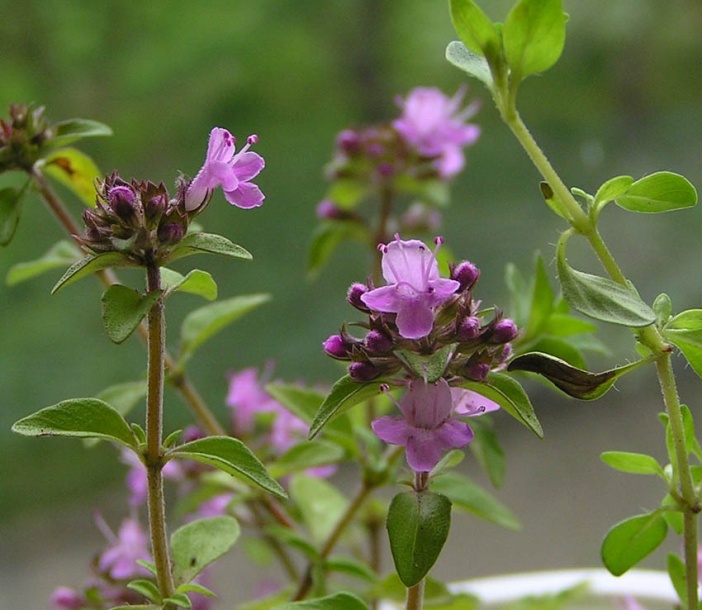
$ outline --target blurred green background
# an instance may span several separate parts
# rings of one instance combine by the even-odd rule
[[[179,170],[192,176],[203,162],[208,132],[215,125],[229,128],[240,140],[257,132],[267,165],[258,182],[267,198],[263,207],[249,212],[230,208],[219,194],[201,222],[253,252],[251,264],[210,258],[188,259],[215,275],[222,297],[269,291],[274,300],[209,343],[192,364],[191,375],[201,392],[223,417],[227,372],[274,360],[278,377],[291,381],[329,383],[340,371],[320,350],[321,342],[355,312],[343,301],[348,284],[366,278],[367,254],[359,247],[345,246],[314,284],[305,280],[305,257],[316,205],[326,190],[322,168],[330,158],[335,136],[342,128],[393,119],[398,111],[393,99],[416,86],[436,86],[451,95],[465,79],[443,59],[446,44],[455,38],[444,0],[156,0],[141,3],[127,0],[0,0],[0,110],[12,102],[37,102],[54,121],[77,117],[99,120],[114,128],[114,137],[81,142],[103,171],[172,184]],[[702,187],[702,4],[697,0],[564,0],[570,19],[564,57],[554,69],[525,83],[520,94],[523,117],[568,183],[593,193],[604,180],[622,173],[638,176],[662,169],[677,171]],[[5,531],[41,512],[67,509],[112,487],[124,475],[107,446],[86,452],[75,442],[29,440],[11,434],[8,429],[17,418],[65,398],[92,395],[113,383],[138,378],[145,362],[143,348],[135,338],[119,348],[111,344],[101,328],[98,285],[87,279],[51,297],[49,293],[60,271],[14,287],[1,287],[0,346],[0,513]],[[479,294],[487,304],[505,304],[504,266],[512,260],[526,273],[535,249],[540,248],[550,264],[559,221],[540,200],[536,173],[499,121],[487,93],[474,81],[468,94],[483,101],[475,121],[483,127],[482,138],[468,153],[467,171],[456,180],[452,207],[445,212],[443,234],[456,256],[474,261],[483,271]],[[625,269],[649,303],[662,289],[670,294],[676,311],[700,306],[701,210],[645,218],[608,208],[604,231]],[[36,258],[63,235],[38,198],[30,198],[14,242],[0,252],[0,278],[15,263]],[[184,313],[201,303],[188,295],[172,300],[169,315],[172,342]],[[179,397],[168,395],[167,427],[174,428],[188,419]],[[627,333],[607,330],[602,337],[613,338],[615,353],[625,358],[631,348]],[[545,414],[573,418],[576,410],[561,408],[565,401],[548,394]],[[656,391],[652,385],[635,380],[625,386],[641,401]],[[493,18],[504,16],[509,2],[490,0],[482,3]],[[589,258],[572,255],[574,265],[596,271]],[[506,421],[507,434],[528,434]],[[557,435],[557,420],[544,425]],[[69,200],[76,216],[82,206]]]

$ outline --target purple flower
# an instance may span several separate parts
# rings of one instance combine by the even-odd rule
[[[464,122],[476,113],[477,107],[475,103],[459,111],[466,90],[462,87],[451,99],[435,88],[424,88],[420,87],[412,90],[404,101],[400,98],[396,101],[402,110],[402,115],[392,123],[394,127],[421,155],[429,157],[438,157],[437,168],[442,177],[450,178],[461,170],[464,164],[463,147],[473,144],[479,136],[480,130],[478,126]]]
[[[98,568],[114,580],[129,579],[144,576],[150,576],[150,571],[138,564],[136,560],[151,561],[151,557],[148,548],[148,537],[139,522],[134,519],[125,519],[121,525],[117,536],[115,536],[103,521],[99,520],[98,524],[108,539],[110,546],[98,557]]]
[[[452,399],[455,412],[461,416],[466,416],[470,417],[477,416],[500,409],[500,405],[476,392],[460,388],[451,388]]]
[[[210,134],[205,163],[190,184],[185,195],[185,208],[189,211],[197,210],[206,202],[212,190],[219,186],[223,189],[226,200],[237,207],[248,209],[262,205],[264,197],[258,186],[250,182],[264,168],[265,162],[261,156],[248,150],[250,146],[258,141],[258,136],[250,135],[246,144],[237,154],[235,146],[236,138],[224,128],[214,128]]]
[[[439,462],[445,452],[450,449],[463,447],[472,441],[474,434],[467,424],[454,417],[452,391],[445,379],[441,379],[434,385],[418,378],[410,382],[408,389],[398,405],[402,413],[401,417],[385,416],[374,420],[371,425],[376,435],[389,444],[405,446],[407,462],[412,469],[418,472],[428,472]]]
[[[265,392],[260,381],[258,372],[254,367],[244,369],[237,373],[230,375],[229,391],[225,403],[232,408],[235,433],[244,435],[252,433],[255,425],[256,413],[276,411],[279,407],[277,402]]]
[[[84,596],[73,589],[65,586],[60,586],[54,590],[50,597],[51,604],[56,608],[62,610],[74,610],[83,608],[86,602]]]
[[[461,287],[458,281],[440,278],[435,253],[430,251],[425,244],[417,240],[402,241],[397,234],[395,240],[387,245],[378,246],[383,251],[382,264],[383,276],[388,285],[371,290],[360,297],[363,303],[373,310],[381,312],[397,314],[396,322],[400,335],[408,339],[417,339],[427,336],[432,330],[434,318],[434,308],[446,302]],[[437,247],[442,241],[437,237]]]
[[[618,604],[622,610],[646,610],[642,605],[638,603],[634,597],[629,595],[627,595],[620,599]]]

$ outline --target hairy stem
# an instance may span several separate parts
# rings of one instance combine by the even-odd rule
[[[419,583],[407,589],[406,610],[422,610],[423,606],[425,579],[422,579]]]
[[[144,454],[144,459],[147,470],[148,488],[147,500],[153,559],[156,567],[159,590],[163,597],[170,597],[174,591],[167,534],[162,470],[164,465],[162,457],[163,409],[163,396],[165,373],[164,353],[165,339],[164,305],[160,297],[149,311],[147,317],[148,337],[146,427],[146,448]],[[147,293],[161,290],[160,268],[154,264],[147,264]]]
[[[209,435],[225,435],[225,432],[184,372],[178,371],[171,376],[170,381],[179,392],[201,426]],[[82,231],[67,211],[63,203],[56,194],[44,175],[38,169],[33,168],[31,174],[37,190],[58,222],[69,236],[79,235]],[[103,286],[107,287],[118,282],[117,277],[110,268],[96,272],[97,277]],[[168,352],[164,351],[165,365],[171,371],[176,371],[176,363],[174,359]],[[146,323],[142,322],[136,330],[145,344],[148,336]]]

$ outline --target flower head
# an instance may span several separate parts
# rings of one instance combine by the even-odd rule
[[[250,181],[258,175],[265,165],[264,159],[260,155],[248,151],[249,147],[258,142],[258,137],[254,135],[249,136],[247,143],[240,151],[236,152],[235,137],[225,129],[217,127],[211,130],[205,162],[185,192],[185,207],[187,211],[197,210],[207,202],[214,189],[221,185],[227,202],[244,209],[261,206],[264,196],[258,187]]]
[[[235,432],[238,435],[247,435],[254,431],[256,413],[271,412],[283,408],[263,389],[258,370],[251,367],[230,375],[229,382],[229,391],[225,403],[231,408]]]
[[[415,379],[409,383],[408,389],[398,405],[402,414],[400,417],[386,416],[374,420],[371,425],[376,435],[387,443],[406,447],[406,459],[411,468],[418,472],[428,472],[439,462],[445,452],[450,449],[463,447],[473,440],[474,435],[469,426],[454,416],[452,391],[445,379],[441,379],[436,383],[429,383],[422,379]]]
[[[148,548],[148,537],[139,522],[133,519],[124,519],[116,537],[103,522],[98,522],[110,543],[108,547],[100,556],[98,560],[98,569],[114,580],[132,579],[138,576],[149,576],[151,572],[137,563],[138,560],[151,561],[151,557]]]
[[[461,111],[460,107],[465,93],[465,88],[460,89],[451,99],[435,88],[418,87],[411,91],[405,100],[398,99],[398,104],[402,110],[402,115],[393,122],[393,126],[421,155],[429,157],[438,157],[437,168],[442,177],[448,178],[453,176],[461,170],[464,164],[463,148],[475,142],[480,134],[480,127],[464,122],[476,112],[477,108],[476,104],[472,104]]]
[[[400,334],[407,339],[418,339],[426,336],[431,332],[434,320],[434,309],[451,298],[460,286],[458,281],[440,278],[435,253],[431,252],[423,242],[416,240],[403,241],[397,234],[394,242],[380,246],[383,252],[382,263],[382,272],[387,285],[367,292],[360,297],[364,304],[373,310],[397,314],[396,323]],[[437,239],[437,246],[442,242]]]

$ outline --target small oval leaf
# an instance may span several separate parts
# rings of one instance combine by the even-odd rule
[[[229,551],[236,542],[240,533],[240,528],[236,519],[230,516],[218,516],[196,520],[177,529],[172,535],[171,542],[173,561],[173,576],[177,585],[188,583],[207,566]]]
[[[130,336],[139,325],[144,317],[161,296],[162,291],[153,291],[144,295],[135,290],[119,284],[112,284],[102,295],[102,316],[104,325],[109,338],[115,343],[120,344]]]
[[[14,432],[27,436],[63,436],[85,438],[99,438],[111,441],[132,448],[136,448],[137,442],[131,428],[119,413],[108,404],[95,398],[80,398],[66,400],[54,405],[43,409],[16,422],[11,428]]]
[[[270,476],[265,467],[255,455],[240,441],[232,437],[220,436],[211,436],[192,441],[174,448],[166,454],[166,458],[190,459],[211,465],[231,475],[255,484],[262,489],[279,497],[286,498],[287,494],[277,481]]]
[[[368,610],[368,606],[360,599],[351,593],[342,592],[319,598],[297,602],[290,602],[275,606],[270,610]]]
[[[469,75],[479,80],[491,88],[493,84],[493,80],[489,65],[485,57],[477,54],[468,49],[461,41],[453,41],[448,44],[445,54],[446,58],[451,64],[467,73]]]
[[[221,235],[198,232],[187,235],[174,247],[166,262],[171,262],[191,255],[207,253],[223,255],[246,260],[252,260],[252,255],[242,247],[232,242]]]
[[[68,285],[93,273],[112,267],[133,267],[137,265],[126,256],[118,252],[107,252],[102,254],[89,255],[73,264],[63,275],[52,289],[52,294]]]
[[[80,150],[72,148],[62,148],[48,155],[44,160],[42,169],[45,173],[65,186],[81,199],[84,204],[89,207],[96,207],[96,180],[100,178],[102,174],[93,160]]]
[[[665,477],[663,469],[654,457],[644,454],[627,452],[609,451],[601,454],[601,459],[609,466],[619,471],[633,474],[656,475]]]
[[[652,309],[644,302],[633,288],[619,284],[609,279],[577,271],[567,264],[565,253],[565,245],[568,237],[567,233],[559,239],[557,250],[557,266],[559,279],[565,300],[577,311],[599,320],[629,327],[640,327],[647,326],[655,322],[656,316]]]
[[[451,517],[451,501],[442,494],[426,491],[408,491],[396,495],[392,500],[388,512],[386,524],[394,563],[399,577],[407,587],[412,587],[423,579],[435,563],[448,536]]]
[[[594,203],[595,207],[600,208],[604,206],[608,202],[612,201],[625,194],[634,182],[634,179],[630,176],[623,175],[612,178],[600,186],[595,195]]]
[[[615,203],[620,207],[629,211],[644,213],[656,213],[670,211],[694,206],[697,201],[697,194],[693,185],[684,177],[672,172],[662,171],[644,177],[638,180],[622,195],[616,198]]]
[[[656,549],[665,539],[668,527],[664,518],[658,512],[648,514],[638,515],[622,521],[610,529],[603,542],[601,552],[603,561],[608,570],[615,576],[620,576],[637,564]]]

